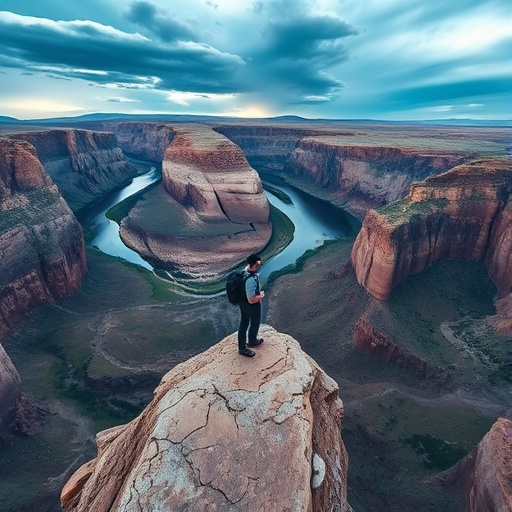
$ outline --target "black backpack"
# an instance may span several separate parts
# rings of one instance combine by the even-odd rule
[[[226,284],[226,294],[228,299],[231,304],[237,305],[243,302],[247,302],[245,290],[245,283],[250,274],[245,273],[241,271],[235,271],[229,274]]]

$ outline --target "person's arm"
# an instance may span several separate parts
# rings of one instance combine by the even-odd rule
[[[251,304],[261,302],[265,295],[265,292],[263,291],[262,290],[259,294],[255,295],[250,298],[248,298],[248,302]]]
[[[256,279],[253,277],[249,277],[246,282],[246,291],[247,299],[250,304],[260,303],[265,295],[264,291],[260,291],[259,293],[256,293],[257,287]]]

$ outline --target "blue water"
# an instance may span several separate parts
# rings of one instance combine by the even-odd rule
[[[290,197],[292,204],[285,203],[269,192],[266,192],[269,202],[288,216],[295,226],[293,241],[280,253],[263,264],[260,274],[262,278],[266,278],[274,271],[295,263],[307,250],[316,248],[327,240],[341,239],[351,234],[353,230],[344,211],[288,185],[283,182],[272,182],[270,187],[280,190]],[[161,171],[153,167],[149,172],[141,176],[134,178],[130,184],[121,190],[107,195],[104,199],[88,209],[83,221],[93,232],[90,244],[107,254],[121,258],[152,271],[153,267],[134,251],[124,245],[119,235],[119,225],[105,216],[106,211],[116,204],[160,179]]]

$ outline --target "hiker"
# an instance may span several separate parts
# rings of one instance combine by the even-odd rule
[[[259,276],[258,271],[261,265],[261,257],[256,254],[252,254],[246,258],[247,265],[244,271],[245,291],[246,299],[239,303],[241,315],[238,333],[238,348],[241,355],[248,357],[254,357],[256,353],[247,347],[254,347],[262,344],[264,340],[258,337],[258,332],[261,321],[261,302],[265,295],[264,291],[260,291]]]

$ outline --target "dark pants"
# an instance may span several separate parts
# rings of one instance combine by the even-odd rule
[[[246,303],[239,304],[241,316],[238,332],[238,346],[239,350],[244,350],[247,346],[247,330],[248,332],[248,340],[249,344],[254,343],[257,339],[259,329],[261,321],[261,303],[259,302],[254,304]]]

